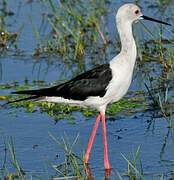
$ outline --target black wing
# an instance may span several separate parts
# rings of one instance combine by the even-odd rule
[[[102,97],[104,96],[106,92],[106,88],[112,78],[112,73],[109,64],[104,64],[86,72],[81,74],[70,80],[66,82],[53,87],[35,90],[28,90],[24,91],[12,92],[14,94],[21,94],[36,95],[40,97],[43,96],[53,96],[62,97],[67,99],[80,100],[85,100],[87,97],[92,96],[98,96]]]

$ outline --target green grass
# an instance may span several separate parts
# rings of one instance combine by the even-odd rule
[[[24,179],[24,174],[25,174],[22,170],[16,158],[14,145],[14,141],[12,137],[10,137],[10,143],[8,143],[8,146],[6,140],[3,133],[1,132],[2,139],[4,144],[4,158],[3,156],[4,160],[3,163],[2,168],[0,168],[1,175],[0,177],[1,177],[5,180],[21,179],[22,180]],[[8,157],[8,153],[7,151],[9,150],[11,157],[12,158]],[[13,172],[11,172],[12,170],[10,169],[13,169]],[[10,158],[9,162],[8,159],[8,158]],[[10,167],[9,165],[10,163]]]
[[[168,101],[168,88],[165,89],[163,93],[160,90],[157,94],[153,88],[149,89],[149,87],[145,84],[146,87],[150,97],[151,98],[153,102],[153,106],[159,108],[161,112],[161,114],[164,118],[166,121],[168,125],[168,128],[171,128],[172,126],[172,118],[173,114],[172,109],[174,108],[167,108],[170,107],[170,103],[173,103]]]
[[[83,158],[83,154],[82,153],[81,157],[76,155],[77,154],[73,152],[73,149],[77,142],[79,137],[79,134],[77,135],[72,144],[71,144],[69,139],[65,133],[64,136],[62,136],[61,140],[60,140],[56,138],[49,132],[50,137],[64,150],[65,154],[64,153],[65,159],[66,160],[59,165],[50,164],[60,175],[66,179],[66,178],[81,179],[87,179],[88,175],[86,173],[86,169]]]
[[[53,0],[45,0],[40,2],[43,13],[47,14],[46,18],[52,29],[50,33],[49,40],[46,36],[44,39],[44,43],[42,45],[41,43],[39,35],[32,21],[31,17],[29,18],[33,28],[34,34],[38,43],[38,48],[34,54],[34,55],[38,55],[43,52],[58,53],[62,56],[64,55],[68,56],[71,55],[71,58],[75,59],[79,56],[84,56],[87,48],[89,51],[89,47],[93,47],[93,50],[107,45],[107,41],[105,37],[105,34],[101,28],[103,22],[103,18],[107,11],[106,8],[108,5],[104,0],[100,1],[99,0],[95,1],[91,0],[85,1],[78,0],[76,1],[70,0],[66,2],[59,0],[53,3]]]
[[[132,163],[131,160],[127,159],[123,154],[121,154],[123,158],[127,161],[128,166],[127,171],[125,174],[125,176],[128,176],[130,180],[139,179],[145,180],[145,179],[142,172],[138,170],[137,166],[137,162],[140,151],[140,146],[139,146],[135,154],[135,152],[132,153],[133,159]]]

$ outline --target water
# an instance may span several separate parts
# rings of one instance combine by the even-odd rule
[[[65,154],[63,150],[59,145],[55,143],[49,135],[49,131],[58,139],[67,134],[70,142],[73,142],[79,132],[81,134],[77,144],[74,147],[74,152],[79,155],[83,152],[84,153],[97,115],[87,118],[80,112],[76,111],[72,113],[73,124],[66,118],[61,119],[55,125],[54,117],[49,117],[47,113],[40,113],[39,109],[34,114],[25,113],[23,108],[16,109],[2,108],[0,110],[1,117],[0,124],[0,132],[4,134],[6,142],[10,142],[10,137],[12,137],[14,142],[16,158],[22,169],[30,174],[34,174],[47,180],[47,168],[49,175],[57,176],[54,169],[49,164],[49,162],[58,165],[63,162],[65,158]],[[139,171],[141,162],[145,178],[150,179],[151,174],[156,177],[164,174],[166,178],[170,176],[173,169],[173,153],[172,149],[173,139],[173,128],[169,129],[164,118],[156,118],[159,110],[157,110],[151,110],[144,112],[135,113],[127,117],[125,113],[121,113],[116,116],[112,117],[107,116],[107,129],[108,139],[109,157],[112,168],[111,175],[111,179],[118,179],[117,172],[123,175],[127,172],[127,163],[122,154],[128,159],[133,157],[132,153],[137,151],[140,145],[140,153],[138,157],[137,164]],[[12,32],[17,31],[24,23],[24,27],[17,47],[22,51],[18,54],[15,50],[1,54],[0,58],[1,74],[0,84],[10,83],[16,80],[20,85],[24,84],[24,79],[27,77],[30,83],[34,80],[43,80],[46,82],[54,82],[61,78],[68,79],[82,71],[90,68],[97,64],[104,63],[99,61],[92,63],[88,61],[80,66],[78,62],[66,61],[61,61],[61,57],[57,57],[56,55],[46,56],[42,58],[38,57],[32,57],[32,53],[37,49],[37,45],[31,25],[29,21],[28,14],[32,17],[34,23],[39,30],[42,19],[42,12],[37,1],[30,3],[25,2],[11,1],[8,5],[8,10],[13,11],[16,15],[7,19],[8,30]],[[100,124],[93,146],[89,163],[92,175],[98,179],[104,179],[103,158],[103,143],[102,128]],[[129,91],[145,89],[144,84],[139,82],[141,78],[136,74],[141,74],[141,69],[136,69],[134,76],[135,79],[131,85]],[[0,141],[0,168],[2,168],[5,156],[3,138]],[[108,24],[109,32],[115,32],[115,17],[109,14]],[[114,1],[109,5],[110,11],[114,12],[123,2],[115,3]],[[106,62],[113,57],[115,53],[110,53],[107,50],[107,54],[103,61]],[[12,91],[7,89],[5,90],[0,90],[0,95],[7,95]],[[143,10],[150,13],[150,15],[154,14],[146,5]],[[12,157],[8,149],[7,154],[7,162]],[[10,165],[9,169],[13,172],[14,168]],[[145,1],[141,1],[141,5],[144,6]],[[156,13],[152,16],[159,16]],[[147,33],[145,36],[150,39]],[[123,180],[127,178],[124,175]],[[137,28],[138,33],[141,31]],[[90,56],[85,59],[89,60]],[[50,27],[46,27],[46,31]],[[148,28],[150,23],[147,23]]]

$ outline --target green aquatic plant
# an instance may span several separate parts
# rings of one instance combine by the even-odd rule
[[[86,172],[86,167],[84,163],[83,157],[82,153],[81,156],[75,155],[77,154],[73,152],[73,149],[77,142],[79,137],[79,133],[71,144],[70,141],[67,135],[65,133],[62,137],[61,140],[57,139],[56,137],[52,135],[50,131],[48,131],[49,134],[52,139],[64,150],[65,154],[64,153],[65,159],[66,160],[58,165],[57,165],[50,163],[49,164],[57,171],[60,176],[66,179],[68,178],[75,179],[81,179],[85,180],[88,179],[88,175]]]
[[[131,162],[131,160],[127,158],[122,154],[121,154],[124,159],[125,159],[128,164],[128,168],[126,173],[125,176],[128,176],[130,180],[139,179],[145,180],[145,177],[144,177],[142,172],[139,170],[138,170],[137,166],[137,162],[140,151],[140,146],[138,146],[138,148],[136,152],[137,153],[133,152],[133,162]]]
[[[157,107],[160,109],[161,115],[166,121],[169,129],[170,128],[172,127],[173,111],[172,112],[173,107],[171,106],[173,103],[173,102],[169,100],[168,96],[168,92],[169,88],[167,87],[155,88],[151,80],[150,82],[150,86],[149,88],[147,84],[145,84],[145,88],[146,87],[150,98],[153,102],[153,104],[152,104],[154,108]]]
[[[75,1],[74,0],[64,1],[59,0],[55,2],[51,0],[44,0],[40,2],[43,13],[48,22],[52,28],[49,38],[45,35],[44,42],[46,43],[42,44],[40,39],[39,34],[35,27],[31,17],[29,17],[30,21],[32,25],[35,36],[38,43],[38,48],[33,55],[38,55],[43,52],[58,53],[61,55],[67,54],[73,54],[74,58],[85,55],[86,49],[92,46],[93,50],[100,47],[107,45],[107,41],[104,34],[103,30],[101,27],[103,23],[104,18],[103,18],[106,13],[106,8],[108,5],[105,0],[99,1],[100,0],[94,1],[93,0],[83,1],[79,0]],[[98,39],[102,40],[100,44]],[[102,41],[104,42],[102,46]]]
[[[3,141],[5,149],[4,150],[5,155],[4,156],[4,162],[2,168],[0,168],[0,169],[2,176],[0,176],[1,179],[1,177],[5,180],[21,179],[21,180],[25,179],[24,176],[25,173],[23,171],[20,166],[16,157],[14,145],[14,141],[12,137],[10,137],[10,142],[7,146],[7,143],[5,139],[4,135],[1,131],[1,134]],[[11,172],[11,167],[8,167],[7,156],[7,151],[9,150],[11,157],[10,164],[14,167],[13,171],[15,172]]]

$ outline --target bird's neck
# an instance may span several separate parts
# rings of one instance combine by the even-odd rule
[[[134,66],[135,61],[136,59],[137,51],[135,42],[132,31],[132,25],[129,21],[119,20],[121,21],[117,21],[117,26],[120,37],[121,43],[121,50],[120,54],[125,55],[125,57],[128,57],[128,61]]]

